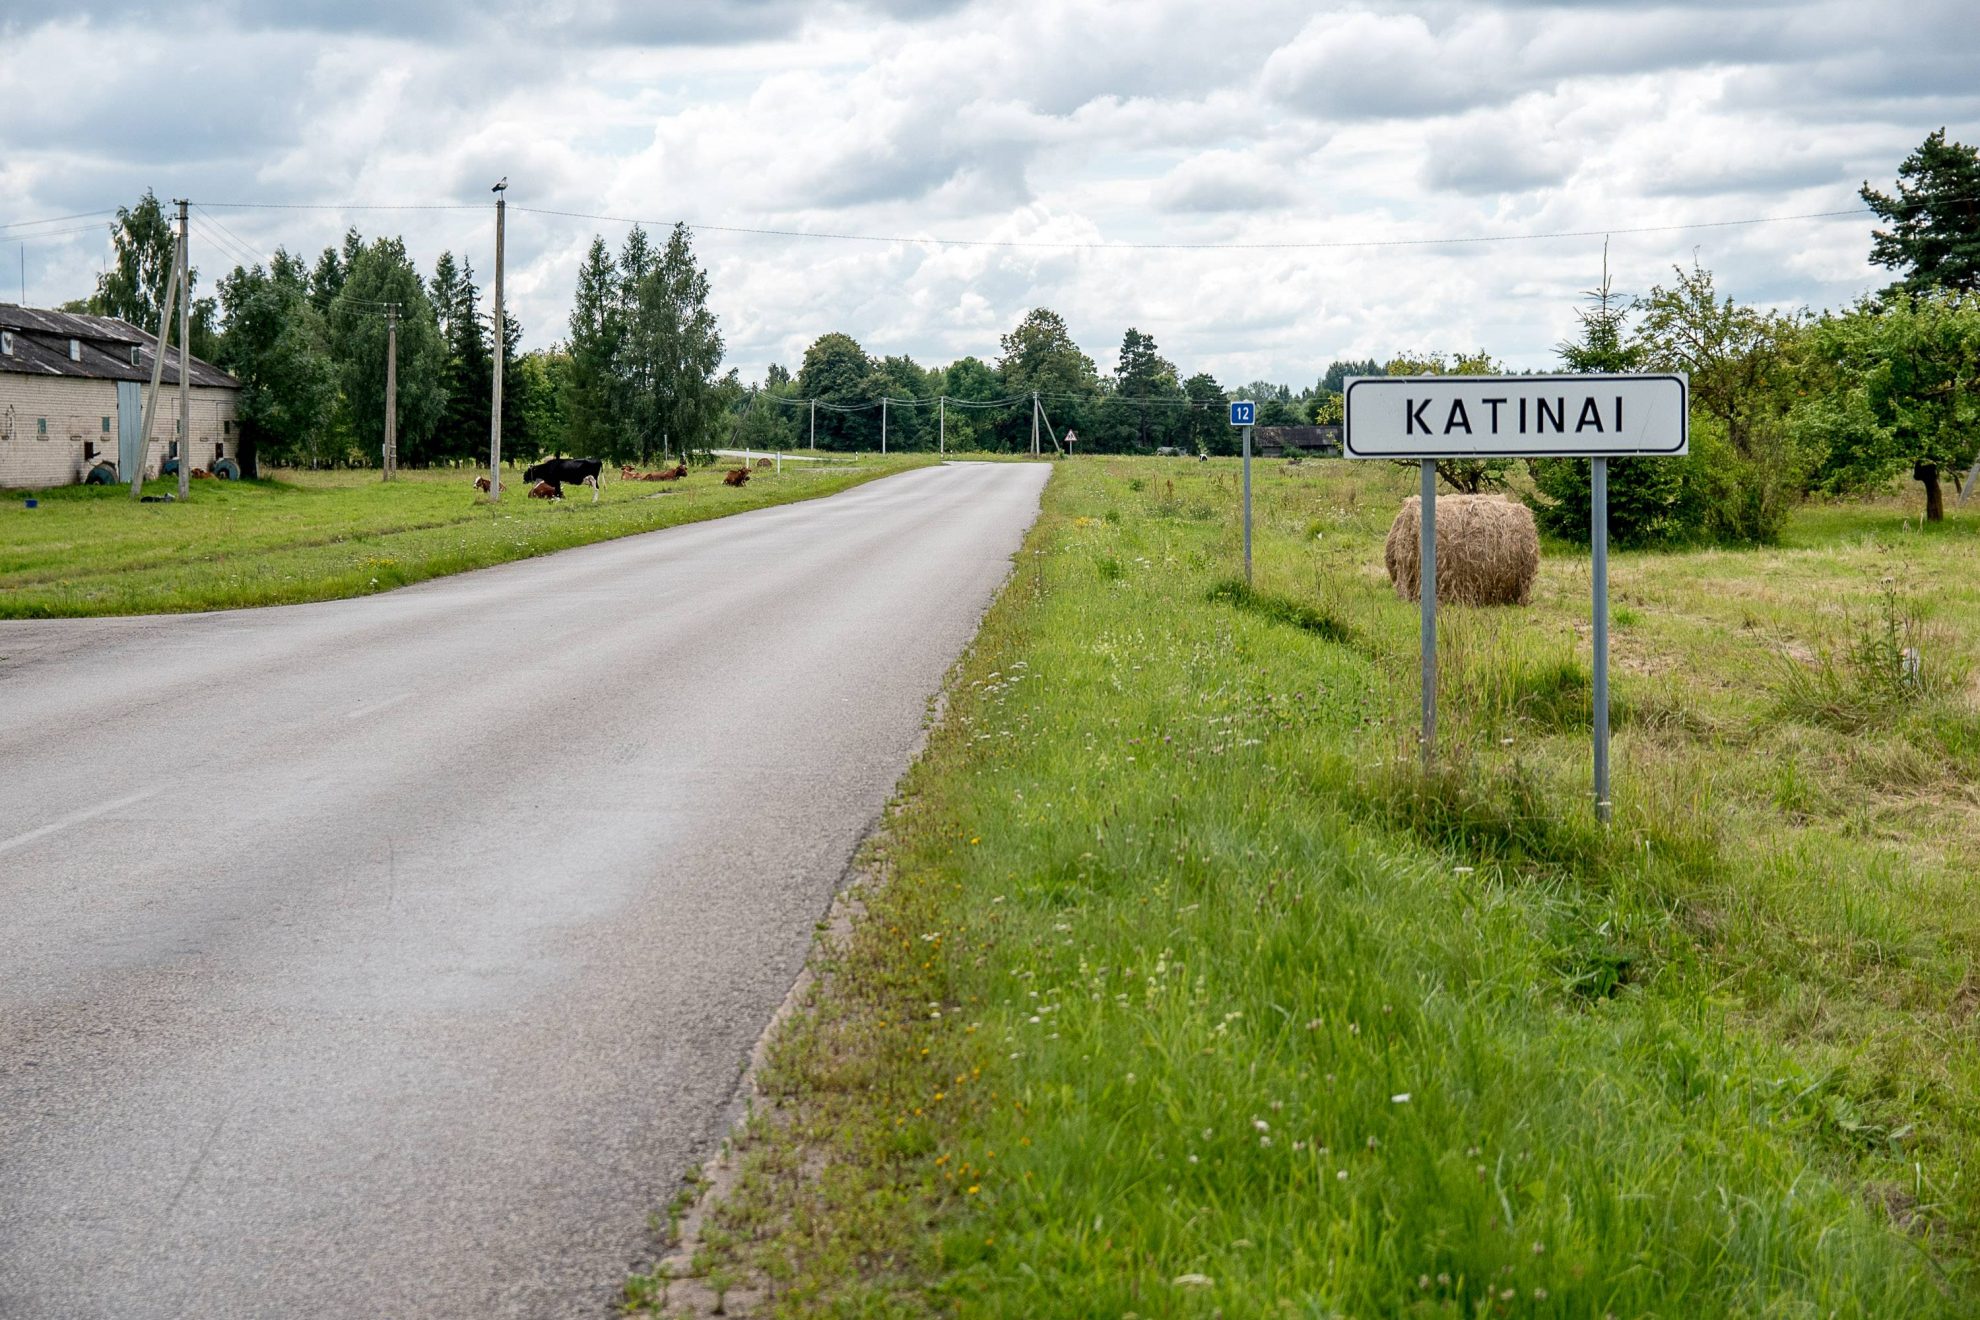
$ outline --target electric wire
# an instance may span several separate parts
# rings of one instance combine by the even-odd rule
[[[47,217],[41,219],[0,223],[0,230],[8,230],[94,217],[116,215],[116,207],[103,210],[91,211],[61,216]]]

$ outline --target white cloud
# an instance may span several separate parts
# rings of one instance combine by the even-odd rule
[[[140,4],[96,0],[1,21],[0,99],[12,107],[0,156],[0,224],[130,203],[144,190],[216,201],[485,205],[493,178],[511,177],[508,291],[532,344],[559,337],[577,266],[594,231],[617,247],[624,225],[530,213],[528,208],[744,228],[1079,244],[1071,250],[798,240],[699,230],[732,360],[749,377],[831,329],[928,362],[997,354],[997,337],[1034,304],[1054,307],[1103,366],[1129,324],[1151,333],[1183,370],[1307,383],[1335,356],[1484,347],[1517,366],[1549,366],[1609,234],[1618,287],[1639,292],[1697,254],[1739,298],[1831,306],[1886,278],[1867,264],[1868,218],[1650,233],[1643,228],[1848,207],[1861,180],[1884,181],[1931,128],[1980,138],[1964,0],[1724,4],[1308,3],[1151,0],[1130,9],[1104,0],[695,0],[672,5],[555,3],[204,3],[182,37]],[[238,245],[314,252],[346,229],[402,233],[423,267],[450,248],[491,279],[493,220],[486,210],[217,210],[196,219],[195,258],[210,281]],[[28,297],[44,304],[86,294],[106,254],[101,231],[28,241]],[[1269,246],[1560,231],[1590,235],[1551,241],[1345,248]],[[21,231],[0,229],[0,296],[15,297]],[[57,98],[39,92],[46,70],[89,70]],[[1105,248],[1118,243],[1251,245],[1227,250]]]

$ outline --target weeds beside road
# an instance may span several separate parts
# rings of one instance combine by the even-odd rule
[[[1413,477],[1379,465],[1260,465],[1257,591],[1236,588],[1235,466],[1089,458],[1060,467],[1012,581],[989,616],[872,859],[888,875],[807,1005],[773,1044],[764,1106],[741,1139],[738,1190],[709,1214],[697,1267],[716,1291],[749,1286],[773,1314],[1065,1316],[1923,1316],[1973,1314],[1980,1193],[1969,1176],[1980,1138],[1980,916],[1970,880],[1980,859],[1980,583],[1971,572],[1980,521],[1919,529],[1896,503],[1803,510],[1781,550],[1618,555],[1615,559],[1616,824],[1595,826],[1589,804],[1586,552],[1551,544],[1530,610],[1442,610],[1444,756],[1428,776],[1414,764],[1416,606],[1395,599],[1381,570],[1381,537]],[[643,1276],[628,1287],[634,1309],[667,1310],[667,1281]],[[1884,652],[1910,645],[1928,676],[1912,681]]]
[[[676,483],[621,482],[608,471],[597,505],[584,487],[567,487],[564,501],[529,500],[518,470],[507,475],[499,507],[471,487],[474,470],[402,470],[396,482],[383,483],[375,471],[281,471],[261,482],[198,481],[189,503],[138,504],[122,488],[77,486],[39,492],[13,492],[0,506],[0,619],[174,612],[282,604],[364,595],[423,580],[603,540],[826,494],[935,461],[932,455],[897,455],[841,465],[785,464],[781,473],[759,469],[741,490],[721,485],[722,465],[698,470]],[[176,488],[166,481],[150,484],[156,494]],[[38,497],[41,508],[24,508],[25,495]]]

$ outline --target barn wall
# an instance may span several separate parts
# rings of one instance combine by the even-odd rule
[[[0,487],[40,488],[73,484],[98,460],[117,463],[117,384],[110,380],[0,372]],[[236,390],[195,386],[191,391],[191,459],[194,466],[208,469],[220,454],[235,456]],[[147,447],[146,474],[155,476],[178,430],[179,410],[175,386],[162,390]],[[46,419],[46,435],[41,435],[41,420]]]

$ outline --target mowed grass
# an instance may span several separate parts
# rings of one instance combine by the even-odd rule
[[[403,471],[394,483],[382,483],[375,471],[277,471],[267,481],[196,481],[188,503],[139,504],[124,487],[70,487],[38,492],[10,491],[0,503],[0,618],[22,618],[172,612],[281,604],[355,596],[601,540],[832,493],[933,461],[927,455],[898,455],[843,464],[785,463],[781,473],[759,469],[741,489],[723,486],[721,463],[673,483],[622,482],[608,471],[596,505],[588,488],[567,486],[562,502],[527,499],[519,468],[505,475],[503,499],[495,506],[471,486],[473,470]],[[176,491],[174,480],[148,483],[147,494]],[[40,508],[25,508],[27,495],[39,499]]]
[[[1428,775],[1415,758],[1416,606],[1395,598],[1381,569],[1381,539],[1414,474],[1381,465],[1259,464],[1257,586],[1237,587],[1236,465],[1088,458],[1060,466],[1012,581],[990,614],[871,859],[882,874],[825,981],[775,1041],[763,1106],[740,1137],[739,1186],[713,1211],[695,1262],[705,1284],[778,1315],[1187,1316],[1972,1316],[1980,1140],[1980,903],[1980,719],[1972,677],[1980,642],[1979,515],[1925,530],[1899,500],[1805,510],[1782,549],[1615,556],[1616,822],[1602,830],[1590,812],[1586,549],[1550,544],[1531,609],[1442,611],[1444,756]],[[1894,640],[1920,648],[1922,673],[1893,692],[1881,656]],[[665,1311],[678,1300],[662,1276],[629,1283],[629,1309]]]

